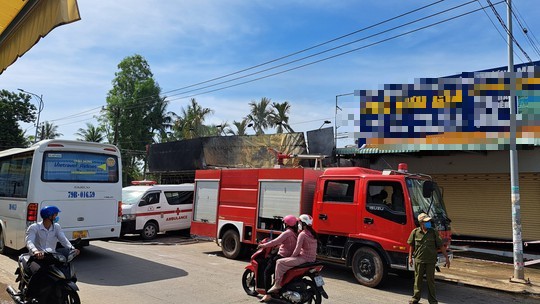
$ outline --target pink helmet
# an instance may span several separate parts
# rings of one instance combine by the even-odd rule
[[[283,222],[288,226],[292,226],[296,225],[297,222],[297,218],[293,215],[288,215],[283,218]]]

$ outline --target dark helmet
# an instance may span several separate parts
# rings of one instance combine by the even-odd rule
[[[54,206],[45,206],[40,210],[40,214],[43,219],[51,217],[53,215],[61,212],[58,207]]]

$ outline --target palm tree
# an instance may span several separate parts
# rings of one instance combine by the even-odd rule
[[[246,132],[248,123],[248,119],[244,119],[240,122],[236,121],[233,121],[233,125],[235,126],[237,131],[236,132],[231,128],[230,128],[226,130],[226,134],[232,135],[236,135],[241,136],[247,135]]]
[[[204,122],[207,117],[214,112],[211,108],[202,108],[193,97],[187,107],[188,108],[182,108],[182,114],[178,115],[173,112],[169,112],[169,115],[174,123],[173,127],[174,134],[177,139],[189,139],[198,137],[211,135],[211,128],[205,125]]]
[[[81,141],[94,142],[100,143],[103,142],[104,138],[103,131],[100,127],[97,127],[90,123],[86,123],[86,128],[87,129],[79,128],[77,133],[74,134],[80,137],[77,140]]]
[[[40,140],[49,139],[53,139],[63,135],[63,134],[57,132],[58,126],[54,125],[54,123],[51,123],[47,121],[40,126],[42,127],[38,129],[38,137]]]
[[[277,126],[276,133],[282,133],[285,129],[289,133],[295,132],[292,128],[288,123],[289,118],[288,114],[290,110],[290,104],[286,101],[282,103],[278,103],[274,102],[272,106],[275,111],[270,118],[273,125]]]
[[[274,125],[270,118],[271,118],[274,113],[273,109],[269,107],[271,101],[269,98],[263,97],[259,103],[252,101],[249,104],[251,111],[247,118],[252,123],[257,135],[264,134],[264,130],[270,127],[273,127]]]

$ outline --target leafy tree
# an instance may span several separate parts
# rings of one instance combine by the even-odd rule
[[[27,123],[33,122],[35,118],[36,107],[30,103],[31,97],[30,95],[23,93],[15,93],[4,90],[0,90],[0,150],[16,147],[24,147],[28,145],[24,132],[20,127],[18,122],[21,121]]]
[[[271,100],[269,98],[263,97],[260,102],[250,101],[249,105],[251,109],[250,113],[247,117],[248,120],[253,123],[253,126],[256,131],[256,134],[259,135],[264,134],[264,130],[270,127],[274,126],[273,122],[271,118],[274,114],[274,110],[271,108],[269,108]]]
[[[64,134],[58,133],[58,126],[53,123],[46,121],[39,127],[38,128],[38,139],[41,140],[50,139],[54,139],[63,135]]]
[[[104,141],[104,137],[103,132],[101,127],[97,126],[97,127],[90,123],[86,123],[86,129],[80,128],[79,128],[77,133],[74,134],[80,137],[77,140],[81,141],[94,142],[100,143]]]
[[[294,132],[294,131],[288,122],[289,118],[288,114],[290,110],[290,104],[286,101],[282,103],[278,103],[274,102],[272,106],[275,111],[271,115],[270,119],[272,124],[277,127],[276,129],[276,133],[281,133],[285,130],[290,133]]]
[[[235,132],[232,128],[228,128],[226,131],[226,134],[233,135],[243,136],[247,134],[246,133],[248,122],[246,119],[243,119],[243,120],[239,122],[237,121],[233,121],[233,125],[235,126],[237,131]]]
[[[118,69],[112,82],[112,88],[108,93],[106,100],[108,105],[103,109],[103,114],[100,121],[110,141],[121,149],[124,170],[127,174],[124,179],[125,184],[138,177],[140,163],[144,158],[146,145],[156,141],[156,134],[161,134],[166,124],[166,110],[167,103],[164,97],[160,97],[161,91],[159,84],[155,81],[148,62],[139,54],[124,58],[118,65]]]
[[[182,112],[180,116],[173,112],[170,114],[174,121],[173,131],[174,129],[174,135],[178,140],[185,139],[189,139],[206,136],[215,135],[216,131],[212,132],[212,128],[208,126],[204,125],[204,121],[209,115],[214,113],[213,109],[200,107],[195,98],[191,98],[190,103],[186,108],[182,108]]]

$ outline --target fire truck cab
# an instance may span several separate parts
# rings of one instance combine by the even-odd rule
[[[366,286],[375,287],[382,283],[389,271],[410,270],[407,263],[408,247],[407,240],[410,233],[418,224],[416,218],[421,212],[427,212],[433,219],[433,226],[437,228],[447,247],[450,242],[450,224],[439,188],[428,176],[408,173],[403,166],[400,171],[381,171],[357,167],[329,168],[324,171],[300,168],[288,169],[231,169],[196,171],[194,213],[191,231],[193,235],[214,238],[221,247],[224,255],[229,258],[237,258],[242,252],[252,248],[265,237],[273,237],[283,231],[282,218],[288,214],[299,215],[304,213],[311,214],[314,220],[313,226],[319,236],[318,259],[343,264],[351,268],[358,282]],[[441,253],[440,260],[445,263]]]

